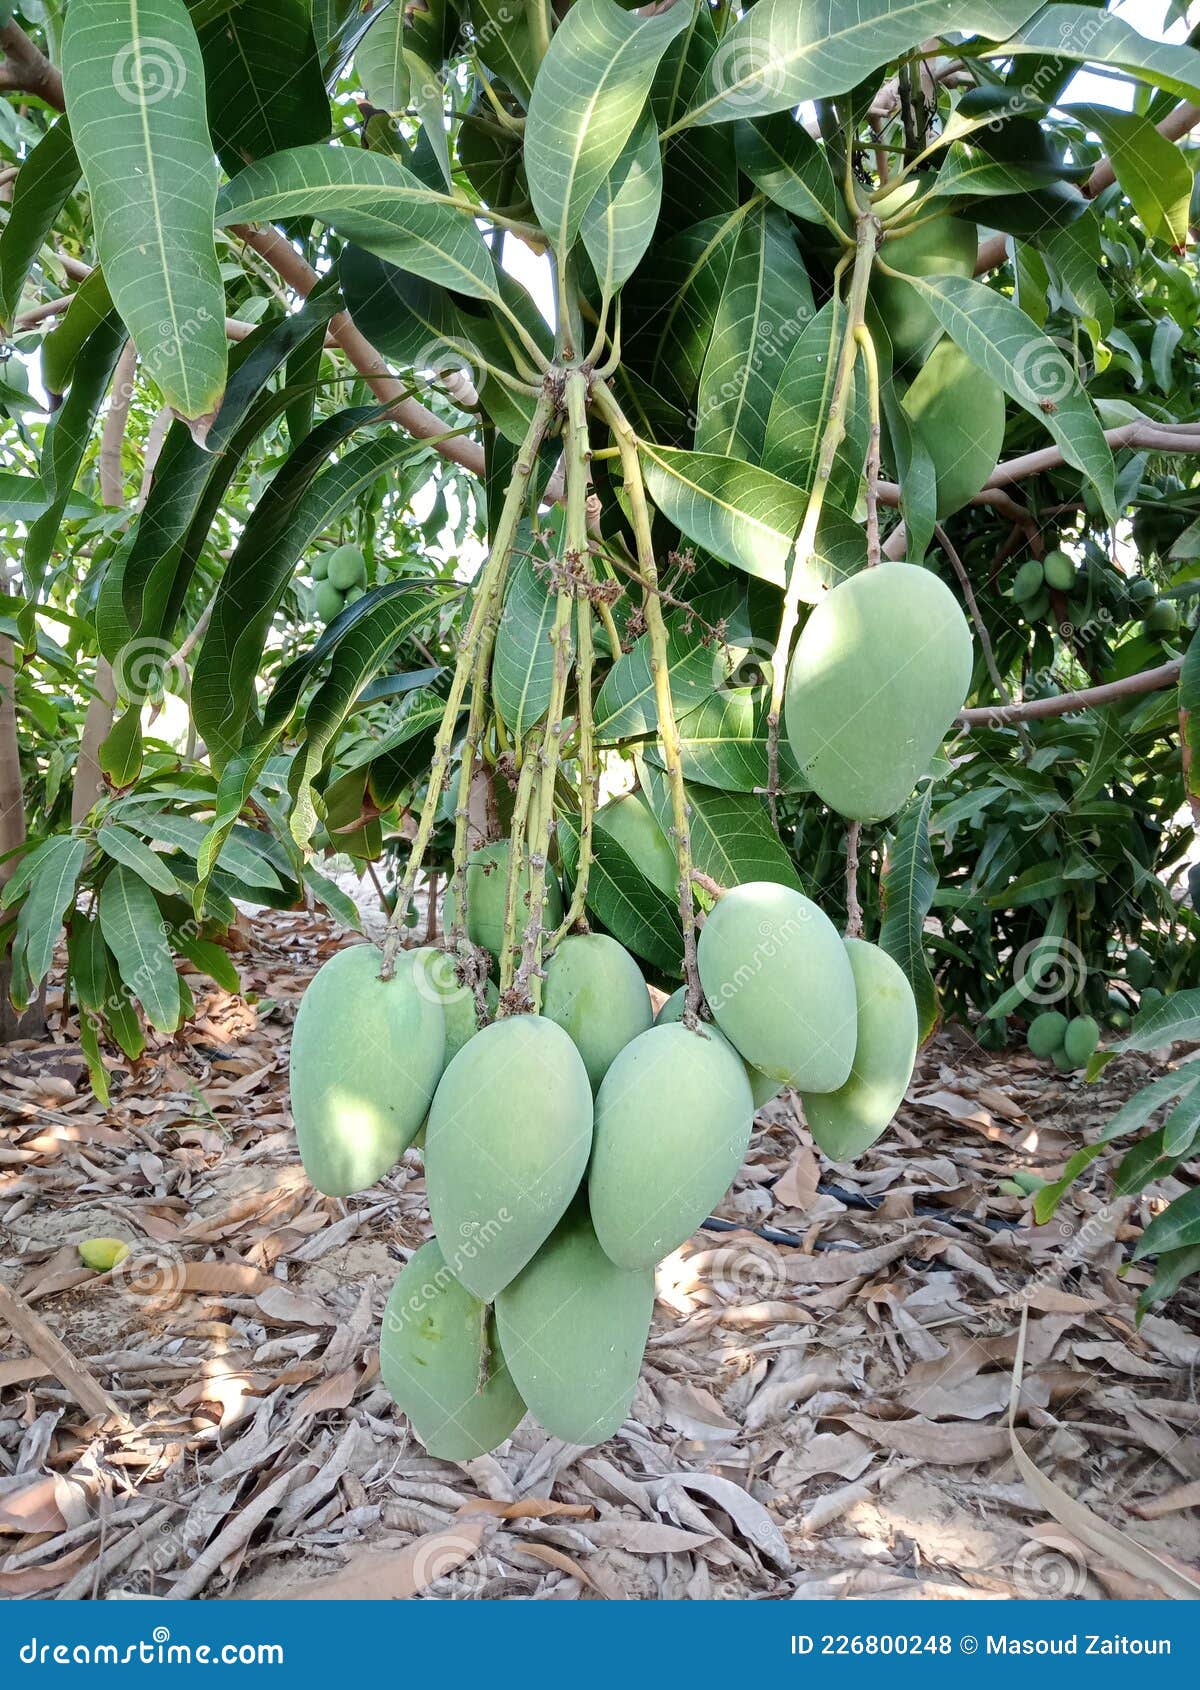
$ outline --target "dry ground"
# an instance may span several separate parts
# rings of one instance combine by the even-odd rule
[[[247,1002],[208,990],[197,1022],[117,1079],[109,1112],[90,1097],[71,1022],[42,1044],[7,1048],[0,1070],[0,1281],[23,1305],[0,1299],[0,1594],[12,1598],[346,1594],[569,1598],[704,1597],[1121,1597],[1181,1593],[1200,1564],[1200,1301],[1194,1288],[1135,1329],[1138,1271],[1118,1277],[1140,1217],[1135,1199],[1112,1200],[1099,1169],[1042,1229],[1000,1184],[1020,1167],[1052,1175],[1145,1071],[1129,1059],[1088,1089],[1015,1052],[989,1057],[958,1032],[940,1036],[924,1055],[904,1110],[885,1140],[855,1168],[824,1165],[786,1098],[763,1111],[745,1170],[720,1212],[734,1229],[702,1232],[663,1266],[654,1329],[632,1415],[615,1439],[592,1451],[562,1445],[528,1420],[496,1455],[459,1466],[427,1457],[379,1384],[375,1351],[382,1302],[403,1260],[429,1233],[421,1160],[414,1151],[381,1187],[346,1202],[321,1198],[303,1178],[289,1125],[286,1041],[300,991],[340,938],[312,916],[257,918],[239,956]],[[1017,1470],[1005,1421],[1022,1309],[1030,1317],[1018,1431],[1034,1467]],[[126,1238],[132,1255],[109,1276],[82,1268],[75,1243],[100,1234]]]

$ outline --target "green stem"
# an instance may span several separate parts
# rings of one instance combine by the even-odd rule
[[[571,902],[563,921],[551,940],[550,953],[583,917],[592,857],[593,832],[598,778],[593,729],[592,686],[594,656],[591,607],[585,602],[581,605],[578,619],[577,686],[578,748],[580,767],[580,827],[575,879]],[[587,569],[588,585],[594,579],[589,562]]]
[[[547,378],[514,468],[488,557],[481,570],[473,605],[464,629],[461,647],[445,709],[434,742],[427,794],[384,942],[381,979],[391,978],[418,875],[432,835],[449,766],[453,738],[466,689],[474,673],[479,643],[490,618],[498,584],[503,579],[541,444],[558,406],[559,384]]]
[[[539,765],[541,729],[534,729],[527,738],[516,790],[510,836],[508,872],[506,890],[503,941],[500,958],[499,1003],[500,1015],[506,1014],[518,951],[518,912],[520,905],[520,880],[525,861],[525,840],[534,794],[534,781]]]
[[[689,813],[682,767],[682,754],[671,693],[667,634],[660,596],[650,517],[635,435],[610,389],[598,381],[593,390],[596,406],[615,437],[620,449],[640,570],[646,584],[643,608],[649,640],[659,729],[671,798],[674,836],[679,873],[679,906],[683,930],[683,955],[685,986],[685,1017],[696,1020],[702,999],[696,956],[696,935]]]
[[[878,486],[880,471],[881,442],[880,381],[878,360],[872,336],[865,323],[860,323],[855,330],[855,339],[866,370],[869,424],[870,432],[866,467],[867,487],[867,565],[874,568],[881,560],[881,552],[878,507]]]

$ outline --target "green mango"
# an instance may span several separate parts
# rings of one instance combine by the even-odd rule
[[[614,1264],[600,1247],[585,1204],[577,1200],[529,1264],[496,1298],[496,1320],[502,1349],[513,1378],[527,1406],[549,1432],[571,1444],[595,1445],[614,1435],[626,1418],[634,1395],[651,1321],[655,1292],[653,1267],[629,1269]]]
[[[775,883],[761,882],[738,886],[719,899],[700,932],[698,959],[702,985],[716,1024],[742,1058],[776,1081],[810,1091],[833,1092],[849,1079],[854,1057],[858,1012],[853,972],[842,939],[828,917],[801,893]]]
[[[903,400],[903,408],[915,424],[933,461],[937,483],[937,515],[943,518],[962,508],[985,486],[999,460],[1005,433],[1006,406],[1004,391],[950,339],[942,338],[916,375]]]
[[[899,232],[884,239],[878,257],[891,268],[911,276],[955,275],[973,277],[978,248],[977,226],[948,215],[934,217],[908,233]],[[907,364],[936,340],[941,332],[939,322],[924,299],[900,277],[889,277],[876,270],[871,279],[870,291],[891,340],[895,364]],[[926,194],[931,183],[927,176],[912,177],[877,202],[876,211],[885,219]],[[913,220],[929,213],[923,210],[916,212]]]
[[[334,620],[342,611],[344,604],[342,593],[329,580],[323,580],[316,586],[315,597],[315,606],[317,614],[323,622],[328,623]]]
[[[476,849],[469,855],[466,880],[467,931],[471,942],[498,958],[503,945],[505,908],[510,848],[509,840],[502,840]],[[561,890],[556,874],[548,867],[545,882],[546,894],[543,924],[551,931],[561,922],[564,912]],[[516,930],[518,949],[528,913],[529,871],[527,863],[520,872]],[[452,885],[446,893],[442,925],[448,932],[455,922],[455,897]]]
[[[1128,951],[1125,966],[1125,974],[1131,985],[1140,990],[1150,985],[1154,974],[1154,962],[1150,955],[1140,948],[1135,948]]]
[[[756,1111],[777,1096],[783,1088],[782,1083],[761,1072],[750,1063],[744,1063]],[[656,1025],[676,1023],[682,1019],[686,998],[686,987],[681,987],[669,996],[661,1007],[656,1018]]]
[[[1179,626],[1179,613],[1175,604],[1167,600],[1158,600],[1150,608],[1145,618],[1144,624],[1146,632],[1153,635],[1164,635],[1176,632]]]
[[[1067,1017],[1058,1011],[1048,1010],[1038,1015],[1030,1022],[1027,1033],[1027,1046],[1032,1054],[1042,1059],[1051,1058],[1055,1051],[1061,1048],[1067,1027]]]
[[[316,554],[312,569],[312,578],[314,582],[320,582],[327,579],[330,553],[323,551]]]
[[[650,1268],[686,1240],[726,1192],[744,1157],[753,1121],[753,1100],[743,1064],[724,1038],[676,1024],[653,1027],[626,1046],[611,1065],[597,1096],[594,1142],[588,1176],[588,1199],[595,1232],[606,1255],[621,1268]]]
[[[449,1267],[436,1238],[420,1248],[399,1275],[388,1298],[382,1320],[379,1361],[383,1383],[431,1455],[448,1460],[467,1460],[492,1451],[510,1435],[525,1414],[525,1406],[509,1371],[486,1306],[463,1287]],[[484,1385],[479,1388],[485,1336],[488,1344]]]
[[[454,957],[444,950],[431,946],[416,948],[410,953],[417,987],[420,992],[427,993],[441,1006],[445,1020],[445,1040],[444,1063],[448,1063],[480,1028],[475,992],[460,982]],[[484,989],[490,1016],[494,1017],[498,1002],[497,988],[488,980]]]
[[[913,1071],[918,1041],[918,1012],[909,982],[896,962],[877,945],[858,939],[845,939],[844,944],[852,969],[857,998],[857,1037],[851,1076],[838,1090],[828,1093],[802,1093],[805,1115],[817,1145],[832,1161],[845,1162],[865,1151],[890,1124],[906,1092]]]
[[[1042,564],[1046,586],[1055,592],[1070,592],[1075,584],[1076,574],[1074,562],[1062,551],[1056,548],[1047,553]]]
[[[430,1107],[426,1133],[425,1166],[429,1206],[436,1234],[455,1243],[454,1271],[468,1289],[488,1303],[528,1263],[562,1216],[584,1177],[592,1142],[593,1104],[586,1068],[570,1037],[553,1022],[539,1016],[519,1015],[495,1021],[472,1037],[447,1066]]]
[[[598,809],[594,822],[595,827],[609,836],[628,856],[645,878],[674,901],[678,899],[679,875],[676,853],[641,794],[632,793],[609,801]]]
[[[1063,1042],[1065,1055],[1073,1067],[1083,1067],[1096,1050],[1100,1035],[1100,1029],[1096,1019],[1089,1015],[1076,1016],[1068,1023]]]
[[[880,820],[898,811],[926,770],[965,700],[973,669],[973,641],[967,621],[952,592],[934,573],[917,565],[890,561],[862,571],[833,588],[813,610],[797,642],[788,671],[784,720],[790,749],[816,793],[831,809],[858,820]]]
[[[1011,597],[1018,603],[1023,605],[1037,598],[1042,592],[1045,580],[1043,565],[1038,559],[1032,558],[1025,561],[1018,569],[1011,586]]]
[[[636,961],[617,941],[605,934],[571,935],[562,940],[547,963],[540,1012],[567,1032],[581,1054],[594,1094],[617,1053],[654,1022],[648,990]]]
[[[351,543],[337,547],[328,554],[327,578],[333,586],[344,592],[355,587],[365,587],[367,582],[367,568],[363,552]]]
[[[304,993],[293,1029],[290,1059],[291,1102],[302,1162],[313,1185],[327,1195],[344,1196],[369,1188],[395,1165],[414,1138],[428,1110],[442,1070],[445,1041],[445,1018],[439,1003],[416,988],[410,954],[401,951],[392,980],[378,978],[383,955],[372,945],[351,945],[338,952],[318,971]]]

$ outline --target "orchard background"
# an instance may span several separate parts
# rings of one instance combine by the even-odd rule
[[[818,1594],[1195,1595],[1200,1117],[1196,705],[1200,695],[1196,229],[1200,64],[1194,8],[1073,4],[552,0],[44,0],[0,10],[0,326],[5,334],[0,645],[0,1592],[15,1597],[249,1593],[326,1579],[318,1594],[587,1597]],[[418,1400],[383,1303],[404,1264],[439,1248],[436,1291],[461,1313],[453,1439]],[[487,1273],[445,1239],[490,1237],[473,1196],[508,1177],[515,1196]],[[531,1271],[570,1258],[545,1375]],[[480,1053],[529,1037],[519,1084]],[[850,957],[902,1006],[878,1019]],[[505,1153],[469,1168],[473,1134]]]

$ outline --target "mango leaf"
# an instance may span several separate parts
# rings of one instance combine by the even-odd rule
[[[1155,1303],[1170,1300],[1185,1279],[1200,1271],[1200,1243],[1187,1248],[1161,1251],[1156,1258],[1152,1283],[1140,1293],[1137,1306],[1136,1319],[1139,1324]]]
[[[662,163],[659,136],[652,112],[647,106],[613,166],[583,213],[580,234],[605,299],[611,299],[637,267],[656,229],[662,197]]]
[[[811,0],[800,6],[793,0],[759,0],[721,40],[685,122],[707,124],[766,115],[851,90],[882,65],[947,30],[1002,40],[1037,9],[1026,0],[963,0],[951,9],[941,0]]]
[[[736,125],[737,164],[757,188],[783,209],[809,222],[822,223],[833,229],[845,227],[848,216],[842,195],[837,190],[825,150],[789,112],[781,112],[752,122],[743,121]]]
[[[927,304],[945,332],[1016,401],[1046,425],[1066,460],[1093,483],[1105,512],[1115,519],[1113,459],[1093,406],[1066,357],[1017,305],[982,284],[961,276],[903,277]]]
[[[700,706],[677,720],[683,770],[688,781],[738,794],[765,790],[768,783],[768,749],[766,733],[767,696],[764,688],[727,687],[712,693]],[[659,769],[666,764],[659,742],[654,742],[645,748],[645,759]]]
[[[933,783],[927,781],[898,817],[881,879],[880,892],[883,913],[878,942],[900,967],[911,985],[917,1003],[919,1036],[923,1044],[938,1022],[938,995],[923,945],[924,926],[938,886],[929,839],[929,825]]]
[[[498,291],[491,256],[471,214],[446,203],[402,163],[384,154],[342,145],[296,147],[250,165],[220,190],[216,217],[222,226],[250,221],[313,218],[325,223],[355,244],[440,286],[476,298],[495,300]]]
[[[253,791],[271,750],[271,741],[264,739],[232,754],[220,772],[215,810],[209,829],[196,850],[197,879],[193,892],[193,909],[198,917],[203,913],[208,887],[222,850]]]
[[[1193,175],[1185,156],[1174,142],[1162,135],[1148,118],[1137,113],[1114,110],[1101,106],[1072,104],[1064,109],[1100,137],[1112,162],[1119,182],[1150,236],[1181,247],[1187,242]]]
[[[682,931],[675,901],[647,879],[621,846],[601,827],[594,832],[594,853],[589,872],[586,907],[620,943],[663,973],[676,978],[681,969]],[[573,820],[563,815],[558,824],[558,841],[568,881],[574,881],[578,860],[578,830]]]
[[[217,944],[197,936],[191,927],[171,927],[169,935],[171,944],[198,969],[226,991],[236,996],[241,990],[240,976],[228,953]]]
[[[155,890],[169,896],[178,895],[179,886],[174,876],[159,856],[137,835],[114,823],[107,823],[98,830],[96,842],[106,855],[134,870]]]
[[[241,0],[196,25],[206,71],[208,119],[213,142],[225,172],[232,176],[248,162],[285,149],[323,140],[330,133],[331,111],[313,34],[310,0]]]
[[[833,299],[802,323],[786,349],[786,361],[772,396],[761,456],[761,467],[807,493],[814,480],[819,446],[832,397],[841,338],[845,325],[845,313]],[[827,495],[843,508],[853,511],[863,470],[869,435],[865,385],[855,369],[846,409],[846,434],[837,453]]]
[[[658,509],[689,539],[707,551],[751,575],[781,587],[786,580],[788,562],[807,504],[805,493],[784,480],[738,458],[681,451],[640,442],[647,488]]]
[[[62,39],[62,70],[74,141],[91,196],[96,245],[108,287],[148,373],[181,416],[193,421],[208,417],[218,405],[226,375],[225,299],[212,233],[218,172],[206,119],[204,66],[199,46],[183,0],[72,0]]]
[[[41,346],[42,377],[48,392],[59,394],[65,393],[71,382],[76,362],[91,333],[112,313],[113,304],[101,267],[96,267],[80,284],[70,305],[58,324],[43,340]]]
[[[1200,1127],[1200,1084],[1196,1084],[1179,1102],[1166,1119],[1163,1129],[1162,1148],[1165,1156],[1181,1158],[1187,1154],[1196,1140]]]
[[[1000,47],[989,50],[988,56],[1048,55],[1055,59],[1110,66],[1168,91],[1185,101],[1200,102],[1200,53],[1191,47],[1147,39],[1120,17],[1085,4],[1051,4],[1038,9],[1031,19]],[[999,42],[1001,35],[993,31],[985,31]]]
[[[18,916],[14,941],[14,953],[23,959],[25,980],[31,996],[49,971],[55,947],[62,930],[64,913],[74,901],[77,883],[87,852],[86,840],[71,834],[54,835],[39,856],[27,884],[28,888]],[[27,995],[17,1007],[21,1009],[28,1000]]]
[[[411,78],[405,55],[405,5],[402,0],[394,0],[372,16],[372,21],[355,49],[355,68],[372,105],[393,114],[403,111],[408,106]]]
[[[8,220],[0,234],[0,329],[10,336],[28,275],[55,221],[79,180],[80,168],[66,117],[62,117],[50,128],[25,159],[14,182]]]
[[[700,381],[695,432],[695,450],[759,462],[762,455],[772,403],[788,356],[814,311],[811,287],[786,214],[773,207],[759,205],[745,218],[733,252]]]
[[[1142,1234],[1133,1253],[1133,1260],[1140,1260],[1145,1256],[1183,1249],[1190,1249],[1200,1243],[1200,1186],[1190,1190],[1170,1204],[1168,1208],[1154,1219]]]
[[[663,151],[663,202],[658,231],[658,245],[703,218],[726,215],[737,207],[739,197],[735,163],[734,135],[729,128],[693,128],[677,133]],[[718,41],[713,12],[708,6],[693,7],[686,30],[670,44],[659,63],[649,98],[660,133],[673,128],[691,102]]]
[[[410,49],[404,55],[410,83],[410,98],[421,127],[423,138],[427,141],[438,171],[447,190],[453,185],[445,109],[445,73],[435,71],[428,61]]]
[[[613,0],[577,0],[555,32],[538,72],[530,101],[525,134],[525,159],[531,197],[541,226],[563,258],[573,246],[589,204],[618,159],[637,124],[662,53],[687,24],[690,8],[678,6],[649,18],[624,10]]]
[[[538,63],[531,39],[528,21],[523,8],[514,9],[511,0],[469,0],[468,10],[474,36],[475,49],[481,60],[510,90],[524,107],[528,107]]]
[[[609,671],[596,698],[594,708],[594,730],[599,743],[612,743],[656,732],[658,717],[649,635],[641,635]],[[725,678],[727,667],[721,647],[699,643],[699,631],[686,611],[674,610],[667,616],[669,685],[677,716],[681,717],[696,709]]]
[[[240,825],[234,827],[221,852],[221,866],[234,876],[261,891],[279,891],[285,887],[271,858],[278,850],[269,836],[257,828]],[[207,824],[196,817],[165,809],[151,809],[144,811],[139,804],[123,811],[123,820],[146,837],[177,848],[195,859],[206,842],[209,830]]]
[[[90,1086],[102,1106],[107,1107],[109,1099],[108,1075],[100,1056],[99,1045],[100,1016],[105,1007],[108,960],[97,917],[78,914],[72,923],[68,938],[68,967],[69,979],[80,1011],[79,1020],[80,1046],[87,1064]]]
[[[689,411],[695,398],[736,240],[750,207],[738,206],[721,216],[708,218],[679,233],[655,252],[654,277],[648,278],[643,292],[636,277],[633,287],[625,289],[625,345],[630,367],[645,376],[667,403]]]
[[[150,1023],[161,1032],[173,1032],[179,1025],[181,1013],[179,982],[172,954],[165,938],[165,924],[153,892],[136,871],[118,863],[105,878],[100,889],[98,905],[100,925],[106,944],[115,960],[121,982],[140,1003]]]
[[[554,651],[550,637],[556,611],[556,594],[550,582],[548,561],[539,548],[524,551],[512,564],[494,647],[492,665],[492,692],[496,709],[513,736],[518,739],[543,718],[550,702],[553,681]],[[524,541],[528,548],[533,538],[526,530]]]
[[[353,931],[363,932],[362,916],[353,901],[335,882],[322,875],[311,862],[305,865],[304,881],[318,899],[338,921]]]
[[[775,882],[799,889],[800,883],[794,864],[776,832],[761,798],[738,792],[722,792],[706,786],[687,785],[693,867],[725,887],[756,881]],[[643,789],[664,834],[674,826],[669,786],[666,773],[642,761]]]
[[[1200,1041],[1200,987],[1172,994],[1139,1011],[1127,1036],[1113,1047],[1116,1052],[1153,1050],[1180,1041]]]

